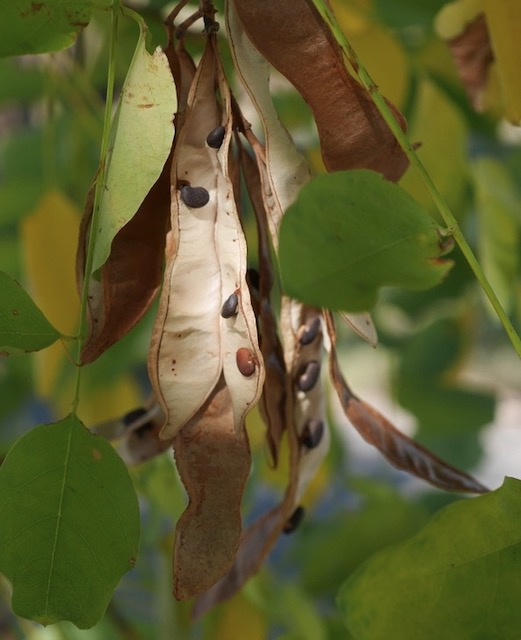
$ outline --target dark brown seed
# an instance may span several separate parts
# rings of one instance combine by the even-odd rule
[[[250,377],[254,374],[256,367],[256,359],[254,355],[250,349],[246,348],[239,348],[236,353],[236,360],[237,366],[241,374],[246,377]]]
[[[289,519],[286,523],[283,529],[283,533],[288,534],[293,533],[298,527],[301,523],[303,519],[305,514],[305,510],[303,506],[298,506],[293,513]]]
[[[206,141],[209,147],[217,149],[221,147],[225,134],[225,129],[223,125],[219,125],[208,134]]]
[[[184,185],[180,191],[181,198],[186,205],[191,208],[200,208],[205,206],[209,201],[210,197],[208,192],[205,188],[201,187],[192,187],[188,185]]]
[[[314,341],[318,334],[321,325],[321,321],[319,316],[315,316],[309,320],[303,325],[299,328],[298,333],[298,337],[300,344],[304,346],[309,344]]]
[[[227,299],[223,304],[221,310],[221,316],[226,319],[236,315],[238,307],[238,295],[234,291]]]
[[[320,443],[324,433],[324,421],[315,418],[311,418],[306,422],[300,438],[301,443],[308,449],[315,449]]]
[[[305,364],[302,368],[300,373],[297,379],[297,385],[300,390],[304,392],[311,390],[317,381],[320,373],[320,363],[315,360],[311,360]]]

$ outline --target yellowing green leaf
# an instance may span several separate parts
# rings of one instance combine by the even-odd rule
[[[112,241],[115,235],[135,214],[151,188],[159,177],[170,152],[174,134],[173,120],[177,105],[175,86],[166,55],[158,48],[151,56],[146,49],[146,29],[143,22],[140,26],[140,37],[123,88],[114,125],[113,146],[107,164],[105,188],[101,197],[97,228],[92,231],[97,237],[94,254],[93,270],[97,270],[108,258]]]
[[[22,240],[28,286],[36,302],[50,322],[62,333],[69,336],[74,335],[78,327],[79,309],[79,298],[75,281],[75,254],[79,223],[79,211],[68,198],[58,191],[50,191],[44,196],[35,210],[22,223]],[[66,357],[62,344],[57,344],[35,356],[35,376],[37,391],[44,397],[51,395],[58,375]]]
[[[521,481],[507,478],[500,489],[471,500],[459,501],[442,510],[417,534],[405,542],[380,552],[363,565],[344,585],[339,593],[338,602],[348,629],[357,640],[387,640],[394,637],[403,640],[438,640],[442,637],[463,640],[505,640],[518,638],[521,622],[519,575],[521,568]]]
[[[0,297],[2,301],[0,308],[0,355],[6,355],[27,352],[45,348],[57,340],[60,335],[48,321],[24,289],[4,272],[0,271]]]
[[[437,227],[433,221],[411,197],[399,187],[383,179],[379,174],[365,170],[320,175],[302,189],[297,200],[287,211],[281,225],[279,257],[283,283],[288,294],[314,306],[355,312],[368,310],[375,304],[379,287],[392,285],[418,290],[429,288],[440,282],[450,267],[450,263],[439,258],[444,252]]]
[[[10,581],[13,589],[12,606],[16,614],[47,625],[62,620],[69,620],[82,629],[92,627],[104,613],[119,579],[134,565],[139,543],[139,510],[133,486],[124,464],[104,438],[91,435],[75,417],[70,416],[57,423],[36,427],[12,448],[0,469],[0,510],[2,514],[2,526],[0,530],[0,570]]]
[[[484,0],[485,13],[494,51],[503,98],[505,115],[514,124],[521,125],[521,84],[519,80],[519,68],[521,57],[521,40],[519,36],[519,30],[521,23],[521,3],[517,0]]]
[[[55,51],[72,45],[80,32],[89,23],[93,5],[93,0],[41,0],[37,2],[33,0],[7,0],[2,3],[0,10],[0,57],[41,53],[51,51]]]

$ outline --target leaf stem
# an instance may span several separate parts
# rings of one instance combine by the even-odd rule
[[[78,365],[81,361],[81,353],[87,331],[87,314],[88,298],[96,238],[96,234],[92,230],[96,229],[101,197],[106,185],[106,164],[110,141],[116,64],[116,49],[117,35],[120,7],[120,0],[112,0],[111,9],[111,21],[106,96],[100,154],[99,171],[96,181],[92,215],[90,225],[90,232],[86,254],[83,284],[82,288],[78,345],[76,361]],[[76,414],[80,396],[81,377],[82,367],[78,366],[76,371],[75,389],[72,404],[72,413]]]
[[[353,68],[360,82],[369,93],[381,116],[387,124],[412,165],[417,170],[441,216],[447,226],[446,233],[453,236],[483,290],[495,311],[511,342],[518,356],[521,357],[521,340],[502,306],[471,248],[467,242],[455,217],[439,192],[394,115],[374,82],[342,31],[333,13],[324,0],[312,0],[316,9],[326,22],[349,63]]]

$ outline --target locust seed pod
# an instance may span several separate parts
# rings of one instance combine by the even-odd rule
[[[260,284],[260,274],[256,269],[252,268],[248,268],[246,275],[247,282],[250,288],[258,291]]]
[[[286,523],[283,529],[283,533],[288,534],[293,533],[298,527],[301,523],[303,519],[305,514],[305,510],[303,506],[298,506],[293,513],[289,519]]]
[[[184,185],[180,191],[181,198],[185,204],[187,206],[191,208],[200,208],[205,206],[209,201],[210,197],[208,192],[205,188],[201,187],[192,187],[188,185]]]
[[[225,129],[223,125],[219,125],[210,132],[207,137],[206,140],[208,146],[216,149],[220,148],[224,139],[225,133]]]
[[[127,427],[131,426],[133,422],[147,413],[147,409],[141,407],[130,411],[123,416],[122,419],[123,424]]]
[[[300,437],[300,443],[308,449],[315,449],[320,443],[324,433],[325,426],[322,420],[315,418],[311,418],[306,423]]]
[[[300,391],[307,392],[313,388],[319,376],[320,372],[320,363],[316,360],[311,360],[305,364],[302,368],[300,373],[297,379],[297,385]]]
[[[230,318],[236,315],[238,310],[238,296],[236,291],[229,296],[223,304],[221,310],[221,316],[226,319]]]
[[[241,374],[246,377],[251,377],[254,373],[256,368],[256,364],[255,357],[253,353],[250,349],[242,347],[238,349],[236,353],[236,360],[237,366]]]
[[[301,345],[304,346],[309,344],[314,341],[318,334],[321,325],[320,316],[316,316],[311,318],[308,322],[300,327],[298,331],[298,338]]]

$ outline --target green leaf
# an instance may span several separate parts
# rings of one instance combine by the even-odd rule
[[[296,202],[288,208],[281,225],[279,255],[283,283],[287,294],[314,306],[355,312],[368,310],[376,303],[379,287],[392,285],[418,290],[429,288],[439,283],[450,267],[450,262],[440,259],[444,249],[436,224],[407,193],[398,186],[383,179],[378,173],[366,170],[357,170],[320,175],[303,187]]]
[[[122,575],[134,566],[139,542],[139,511],[136,496],[125,465],[104,438],[90,434],[75,416],[70,416],[55,424],[38,426],[16,444],[8,454],[0,470],[0,511],[3,517],[0,532],[0,571],[12,582],[12,607],[16,614],[45,625],[67,619],[83,629],[93,626],[102,616]]]
[[[89,24],[93,5],[93,0],[9,0],[2,3],[0,10],[0,57],[42,53],[60,50],[73,44],[81,30]]]
[[[7,355],[39,350],[51,345],[60,337],[60,333],[51,325],[24,289],[4,272],[0,271],[0,355]]]
[[[357,640],[387,640],[394,637],[403,640],[439,640],[444,637],[465,640],[514,640],[518,638],[521,621],[519,574],[521,570],[521,481],[507,478],[500,489],[477,498],[459,501],[440,511],[423,530],[406,542],[380,552],[359,569],[344,585],[339,593],[338,602],[349,630]]]
[[[177,106],[175,85],[166,56],[159,48],[151,56],[146,49],[146,28],[143,21],[140,25],[140,38],[124,84],[112,133],[114,141],[111,154],[108,159],[106,183],[101,198],[93,266],[94,271],[103,265],[109,256],[112,241],[118,232],[134,215],[161,173],[171,149],[174,133],[173,119]]]

